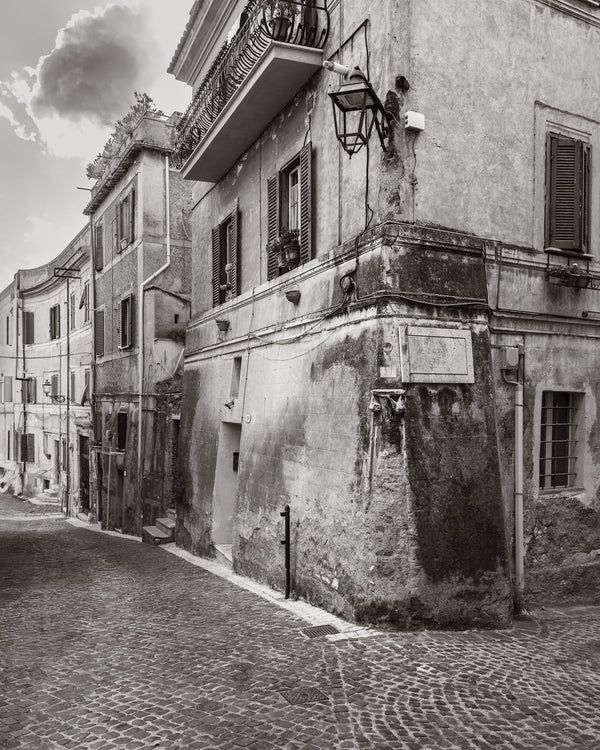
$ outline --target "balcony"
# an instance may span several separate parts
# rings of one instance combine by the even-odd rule
[[[322,65],[323,48],[329,35],[329,15],[326,9],[312,0],[281,2],[277,0],[252,0],[247,6],[242,25],[231,41],[222,47],[178,126],[173,162],[181,167],[184,178],[215,183],[223,177],[284,106]]]

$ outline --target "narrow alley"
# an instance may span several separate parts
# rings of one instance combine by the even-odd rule
[[[597,676],[600,665],[600,607],[543,611],[544,622],[528,622],[506,631],[388,633],[362,629],[311,638],[310,622],[281,607],[274,592],[271,602],[166,550],[76,526],[14,498],[1,495],[0,510],[0,747],[36,750],[139,748],[207,750],[392,749],[513,748],[597,748],[600,736],[600,687]]]

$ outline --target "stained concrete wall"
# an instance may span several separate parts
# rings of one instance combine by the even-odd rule
[[[172,383],[183,342],[167,341],[156,344],[155,322],[162,323],[161,334],[166,334],[167,320],[177,313],[183,317],[182,325],[172,324],[170,331],[178,332],[188,316],[189,304],[186,299],[190,293],[190,243],[186,236],[191,187],[173,170],[169,168],[169,229],[167,242],[167,216],[165,171],[168,166],[164,154],[144,148],[96,211],[95,222],[105,217],[105,264],[101,272],[96,274],[96,306],[105,310],[105,354],[96,358],[96,402],[102,425],[101,470],[102,522],[110,527],[122,528],[127,533],[140,534],[145,515],[156,513],[149,506],[164,510],[174,504],[173,476],[171,460],[174,448],[172,441],[172,415],[180,411],[179,402],[161,401],[157,406],[156,385],[166,380]],[[118,203],[133,187],[136,191],[136,239],[126,249],[117,253],[113,247],[110,226]],[[133,347],[119,350],[120,336],[119,302],[130,292],[133,296]],[[151,282],[150,303],[144,310],[143,342],[139,342],[140,283],[160,271]],[[139,372],[142,346],[144,353],[143,423],[140,454],[138,448],[140,427]],[[118,412],[127,413],[127,442],[123,452],[117,450]],[[158,294],[161,299],[158,313],[153,302]],[[170,264],[160,272],[167,261],[167,246],[170,251]],[[158,293],[159,289],[175,292],[175,296]],[[173,388],[180,394],[180,385]]]
[[[389,226],[389,234],[376,230],[361,249],[358,279],[363,300],[343,309],[338,279],[354,264],[352,245],[333,262],[315,262],[197,318],[188,327],[182,422],[182,466],[187,486],[178,509],[178,543],[199,554],[211,554],[215,518],[221,511],[217,485],[221,427],[231,421],[241,424],[237,501],[233,532],[235,570],[281,588],[283,584],[282,523],[280,512],[289,503],[292,514],[293,591],[316,603],[356,619],[402,627],[488,625],[508,622],[511,607],[493,404],[490,400],[491,362],[486,320],[466,303],[462,314],[394,298],[398,278],[414,280],[415,294],[427,294],[441,286],[437,275],[425,271],[437,265],[445,294],[479,298],[485,293],[481,248],[462,246],[454,240],[405,228],[404,241],[397,238],[398,226]],[[425,320],[473,331],[476,385],[404,385],[400,373],[399,330]],[[369,406],[372,388],[401,388],[407,391],[406,416],[385,412],[375,433]],[[302,290],[295,327],[283,333],[276,332],[290,307],[284,293],[295,281]],[[235,357],[241,358],[239,397],[232,398],[232,375]],[[302,328],[332,306],[339,308],[303,337]],[[214,322],[216,315],[230,320],[230,331],[220,335]],[[394,375],[381,378],[381,366],[394,367]]]

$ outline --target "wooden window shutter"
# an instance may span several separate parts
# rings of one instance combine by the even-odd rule
[[[4,401],[8,403],[13,402],[12,387],[12,376],[5,375],[4,380]]]
[[[28,433],[26,436],[26,460],[31,463],[35,463],[35,433]]]
[[[23,433],[19,433],[19,452],[20,454],[19,459],[23,462],[27,461],[28,447],[27,434]]]
[[[240,265],[240,213],[237,206],[231,214],[231,257],[232,269],[229,276],[231,285],[231,290],[232,296],[238,296],[240,293],[241,282]]]
[[[116,217],[112,219],[112,236],[113,250],[113,254],[120,253],[118,230],[118,221]]]
[[[130,219],[129,237],[130,243],[135,239],[136,217],[135,213],[136,211],[136,192],[134,188],[132,188],[129,198],[129,221]]]
[[[276,240],[280,233],[280,173],[278,173],[267,180],[267,243]],[[278,276],[278,262],[275,253],[267,253],[267,279],[271,279]]]
[[[567,250],[588,251],[589,199],[589,145],[577,140],[550,134],[548,138],[547,163],[547,207],[546,240],[547,246]]]
[[[30,344],[34,343],[34,312],[24,312],[23,316],[24,344]]]
[[[95,311],[94,322],[95,322],[94,329],[94,334],[95,354],[101,357],[104,353],[104,310]]]
[[[218,224],[217,226],[212,229],[212,265],[213,275],[212,280],[213,302],[213,306],[218,306],[220,303],[221,266],[220,226]]]
[[[96,225],[95,230],[95,238],[94,267],[96,271],[101,271],[104,266],[104,248],[103,225],[101,223]]]
[[[312,197],[311,193],[312,185],[311,152],[311,141],[303,147],[300,153],[300,261],[301,263],[305,263],[311,260],[312,256]]]
[[[60,395],[59,390],[59,375],[54,373],[51,377],[51,395],[55,397]]]

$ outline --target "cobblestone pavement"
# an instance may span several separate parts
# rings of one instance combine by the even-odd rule
[[[600,747],[600,607],[545,611],[544,625],[527,624],[510,631],[466,632],[371,633],[368,637],[307,638],[307,622],[283,608],[159,548],[73,526],[60,519],[3,513],[4,503],[0,495],[0,748],[110,750],[114,748],[219,750],[400,749],[444,750],[448,748],[576,749]]]

